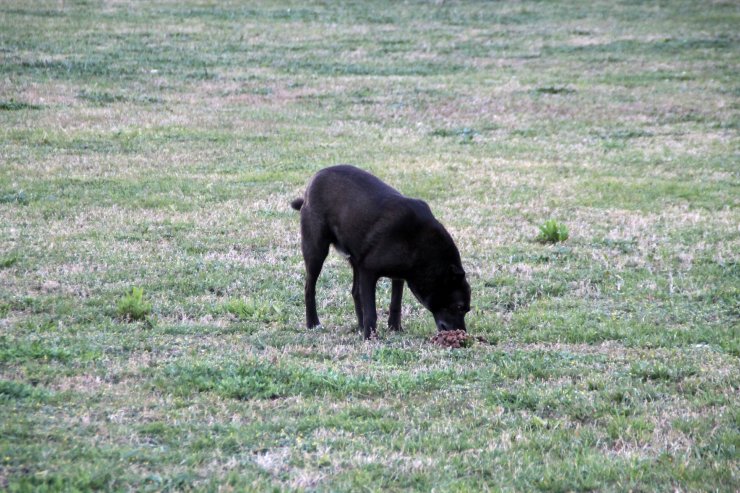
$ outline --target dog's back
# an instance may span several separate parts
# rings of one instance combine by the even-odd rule
[[[419,234],[430,228],[445,230],[435,218],[427,204],[423,201],[405,196],[370,173],[350,165],[339,165],[323,169],[317,173],[309,184],[300,207],[307,220],[313,223],[322,222],[330,236],[331,243],[344,253],[359,258],[371,247],[382,239],[376,236],[382,235],[387,237],[391,232],[396,240],[409,234]]]
[[[403,197],[398,191],[391,187],[375,176],[365,171],[350,165],[339,165],[325,168],[317,172],[307,187],[303,203],[315,204],[316,210],[323,210],[340,203],[363,204],[369,206],[376,206],[384,201],[394,197]]]

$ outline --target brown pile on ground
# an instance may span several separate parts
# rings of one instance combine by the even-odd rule
[[[440,331],[430,339],[432,343],[443,347],[453,348],[470,347],[475,342],[488,343],[482,336],[475,337],[468,334],[463,330],[450,330],[448,331]]]

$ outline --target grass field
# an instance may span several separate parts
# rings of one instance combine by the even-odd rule
[[[740,5],[734,1],[296,2],[56,0],[0,2],[0,489],[11,491],[244,491],[739,491],[740,432]],[[364,342],[354,326],[350,268],[332,253],[318,284],[320,330],[304,330],[303,265],[299,244],[298,215],[288,207],[318,168],[351,162],[375,173],[407,195],[425,199],[456,240],[474,293],[468,331],[492,342],[450,351],[432,345],[433,319],[406,290],[401,335],[381,330],[379,341]],[[566,224],[570,237],[558,244],[537,243],[538,227],[550,218]],[[379,319],[386,320],[391,283],[379,283]]]

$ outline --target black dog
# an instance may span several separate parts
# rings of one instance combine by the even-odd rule
[[[391,330],[400,330],[401,301],[404,280],[421,304],[433,313],[438,330],[465,329],[464,315],[470,310],[470,287],[466,280],[459,253],[450,235],[433,215],[428,205],[423,201],[406,197],[374,176],[353,166],[342,165],[323,169],[316,174],[308,185],[303,197],[293,201],[290,205],[301,213],[302,250],[307,273],[305,285],[306,325],[310,328],[320,324],[316,309],[315,292],[316,282],[331,244],[350,261],[353,271],[352,294],[359,326],[363,328],[365,340],[375,331],[377,318],[375,298],[376,282],[381,277],[392,278],[392,295],[388,323]]]

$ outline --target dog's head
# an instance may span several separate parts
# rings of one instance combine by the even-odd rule
[[[437,283],[427,295],[419,298],[425,306],[432,312],[438,331],[457,330],[466,330],[464,317],[470,310],[471,291],[463,270],[460,266],[452,264],[448,273]]]

